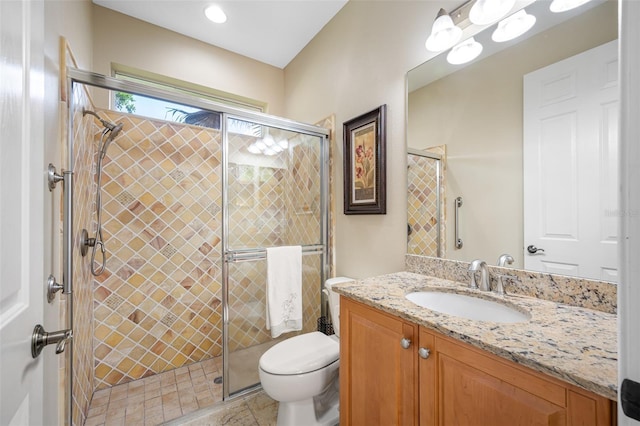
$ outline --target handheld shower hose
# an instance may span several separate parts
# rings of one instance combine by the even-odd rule
[[[95,112],[84,109],[83,115],[89,114],[97,117],[104,127],[101,137],[98,151],[97,166],[96,172],[97,176],[96,199],[96,236],[90,239],[86,230],[82,231],[82,245],[81,252],[83,256],[86,255],[88,247],[92,247],[91,260],[91,272],[94,276],[98,276],[102,274],[106,267],[106,250],[102,233],[102,201],[101,197],[102,175],[102,163],[107,151],[108,147],[123,129],[123,123],[116,124],[111,123],[99,117]],[[100,246],[102,261],[100,265],[96,268],[96,258],[97,246]]]

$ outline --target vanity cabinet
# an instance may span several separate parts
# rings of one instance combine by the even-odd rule
[[[400,319],[342,297],[340,309],[340,425],[416,425],[418,418],[418,405],[417,401],[418,389],[418,360],[413,350],[418,332],[418,327]]]
[[[615,404],[610,400],[512,362],[436,332],[360,303],[343,297],[341,303],[340,425],[353,425],[550,425],[615,425]]]

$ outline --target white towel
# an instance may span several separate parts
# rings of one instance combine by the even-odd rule
[[[266,291],[267,295],[266,314],[266,328],[271,330],[271,334],[274,339],[283,333],[302,329],[302,296],[301,292],[302,282],[302,246],[283,246],[279,247],[267,248],[267,270]]]

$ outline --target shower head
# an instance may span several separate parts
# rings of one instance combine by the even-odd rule
[[[109,133],[100,151],[102,159],[106,154],[107,149],[110,144],[117,136],[121,132],[123,128],[123,123],[116,124],[108,123],[113,125],[111,127],[107,127]]]
[[[105,120],[101,118],[98,114],[93,111],[89,110],[83,108],[83,116],[89,114],[95,116],[101,123],[105,128],[103,132],[103,139],[108,132],[108,135],[104,141],[100,150],[100,158],[102,159],[106,154],[107,149],[110,144],[117,136],[121,132],[123,128],[123,123],[115,124]]]
[[[87,114],[89,114],[95,116],[101,123],[105,128],[112,132],[119,126],[115,124],[105,120],[101,118],[98,114],[93,111],[89,110],[83,108],[83,116]],[[120,129],[115,133],[117,133],[121,130],[122,126],[120,126]]]

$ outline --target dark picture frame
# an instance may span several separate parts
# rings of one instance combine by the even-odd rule
[[[348,215],[357,214],[386,214],[386,104],[375,109],[343,123],[344,159],[344,214]]]

